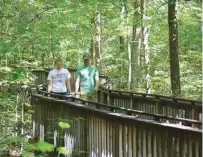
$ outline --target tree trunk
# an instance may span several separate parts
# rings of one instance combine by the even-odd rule
[[[91,61],[94,66],[95,64],[95,35],[94,30],[95,32],[94,28],[95,30],[94,25],[95,21],[94,20],[94,16],[91,20],[91,44],[90,48],[91,56]]]
[[[139,87],[140,75],[140,59],[141,41],[141,36],[140,17],[139,8],[140,4],[139,0],[135,0],[134,3],[134,16],[133,33],[131,46],[131,50],[132,68],[132,80],[131,89],[136,89],[137,91]]]
[[[97,16],[96,19],[96,43],[95,47],[96,45],[95,50],[96,50],[95,53],[96,51],[95,56],[95,62],[97,67],[101,66],[100,65],[100,61],[101,49],[101,0],[98,0]]]
[[[92,30],[91,37],[92,37],[91,41],[91,45],[90,49],[92,60],[92,64],[98,66],[96,67],[100,67],[101,63],[100,64],[101,58],[101,1],[99,0],[98,1],[96,17],[93,17],[91,20]]]
[[[124,40],[125,42],[124,38],[124,34],[123,30],[124,30],[125,23],[124,19],[125,20],[124,16],[125,12],[125,7],[123,3],[122,4],[122,5],[120,9],[120,20],[122,31],[121,29],[119,40],[120,38],[120,59],[121,57],[120,66],[120,72],[122,75],[123,71],[123,60],[122,60],[124,52]],[[122,85],[122,76],[120,76],[119,84]],[[122,88],[121,85],[120,88]],[[122,3],[122,0],[121,1]]]
[[[170,68],[171,82],[172,94],[175,96],[177,96],[181,94],[180,79],[179,59],[178,46],[178,28],[177,17],[177,13],[178,1],[176,0],[169,0],[168,7],[168,16],[169,34],[169,45],[170,63]]]
[[[144,77],[145,89],[147,94],[150,94],[150,54],[148,44],[149,28],[147,28],[147,0],[141,0],[141,8],[142,24],[142,48],[144,56],[144,66],[143,64],[144,69],[144,73],[145,79]]]

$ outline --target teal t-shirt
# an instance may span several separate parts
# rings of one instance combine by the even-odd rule
[[[95,82],[95,78],[99,76],[98,70],[97,70],[96,66],[92,65],[86,66],[82,65],[84,66],[79,66],[76,72],[76,77],[78,78],[79,76],[80,80],[80,90],[81,92],[90,93],[94,93]]]

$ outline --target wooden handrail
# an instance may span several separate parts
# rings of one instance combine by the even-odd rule
[[[198,126],[198,128],[201,128],[202,126],[202,122],[197,120],[193,120],[184,118],[180,118],[169,116],[164,116],[166,115],[148,113],[143,111],[136,110],[127,108],[114,106],[100,103],[96,102],[91,102],[87,100],[80,99],[70,95],[68,98],[70,102],[75,102],[79,101],[81,104],[85,104],[91,108],[104,109],[108,111],[120,113],[120,112],[124,114],[133,116],[139,119],[144,119],[139,116],[143,115],[141,116],[146,116],[152,120],[159,122],[166,122],[167,120],[174,121],[177,123],[180,122],[184,122],[182,123],[189,125],[187,126],[191,126],[194,124]],[[39,89],[38,92],[38,94],[46,96],[49,95],[53,96],[54,95],[59,98],[66,99],[67,99],[67,96],[60,95],[56,94],[49,93],[45,91]]]

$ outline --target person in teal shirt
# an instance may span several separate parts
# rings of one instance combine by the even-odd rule
[[[99,84],[99,73],[96,67],[96,66],[90,64],[90,57],[89,53],[84,53],[83,56],[84,65],[78,67],[76,73],[76,78],[75,89],[76,97],[80,97],[80,98],[89,100],[90,101],[96,101],[96,94],[98,90]],[[80,92],[79,90],[80,88]]]

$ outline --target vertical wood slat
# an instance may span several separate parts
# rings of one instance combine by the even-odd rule
[[[142,151],[142,156],[147,156],[146,151],[147,150],[146,147],[147,146],[146,139],[146,130],[144,128],[142,132],[143,134],[143,138],[142,143],[143,141],[142,148],[143,148]]]
[[[115,156],[119,157],[119,125],[116,121],[115,126]]]
[[[122,127],[123,131],[123,147],[122,145],[123,153],[123,157],[127,157],[127,148],[126,150],[127,146],[127,129],[126,125],[123,125],[123,129]]]
[[[141,143],[142,139],[142,133],[141,128],[138,128],[138,135],[137,133],[138,144],[137,148],[139,149],[137,149],[138,153],[138,157],[142,157],[142,141]]]
[[[147,140],[148,138],[147,143],[147,147],[148,151],[147,149],[147,155],[148,157],[152,157],[152,144],[151,146],[152,140],[152,134],[151,129],[150,129],[147,135]]]
[[[132,140],[132,155],[133,157],[137,156],[137,140],[136,135],[137,137],[137,131],[136,127],[133,126],[132,131],[132,137],[133,135]]]
[[[158,152],[157,150],[158,154],[157,152],[158,156],[159,157],[163,156],[162,149],[162,137],[163,139],[161,131],[157,130],[157,137],[156,135],[157,139],[157,146]]]
[[[110,141],[109,143],[110,137],[109,126],[109,122],[107,121],[106,133],[107,137],[107,144],[106,142],[107,150],[107,156],[111,155],[110,154],[110,149],[109,151],[110,145]]]
[[[110,140],[109,139],[110,145],[109,143],[110,147],[110,150],[109,148],[111,156],[114,156],[112,155],[113,153],[113,148],[112,143],[113,145],[112,140],[113,140],[112,135],[113,137],[112,130],[112,123],[110,123],[109,126],[109,134],[110,132],[109,136]]]
[[[43,108],[44,110],[44,105],[40,105],[40,113],[39,117],[40,121],[40,140],[43,140],[44,142],[44,118],[43,120],[44,116],[44,115],[42,111],[44,111]]]
[[[127,138],[128,136],[127,142],[128,140],[128,150],[127,148],[128,155],[126,156],[130,157],[134,157],[132,155],[132,129],[129,125],[128,127],[128,131],[127,136],[128,134]]]
[[[119,130],[118,128],[119,132],[119,157],[123,157],[123,153],[121,152],[123,152],[122,147],[123,140],[122,137],[122,133],[123,135],[122,130],[122,126],[123,125],[119,124]]]
[[[158,138],[157,134],[158,134],[154,128],[153,130],[153,157],[157,157],[157,153],[158,155],[157,151],[158,153],[157,148],[158,144],[157,139]]]

